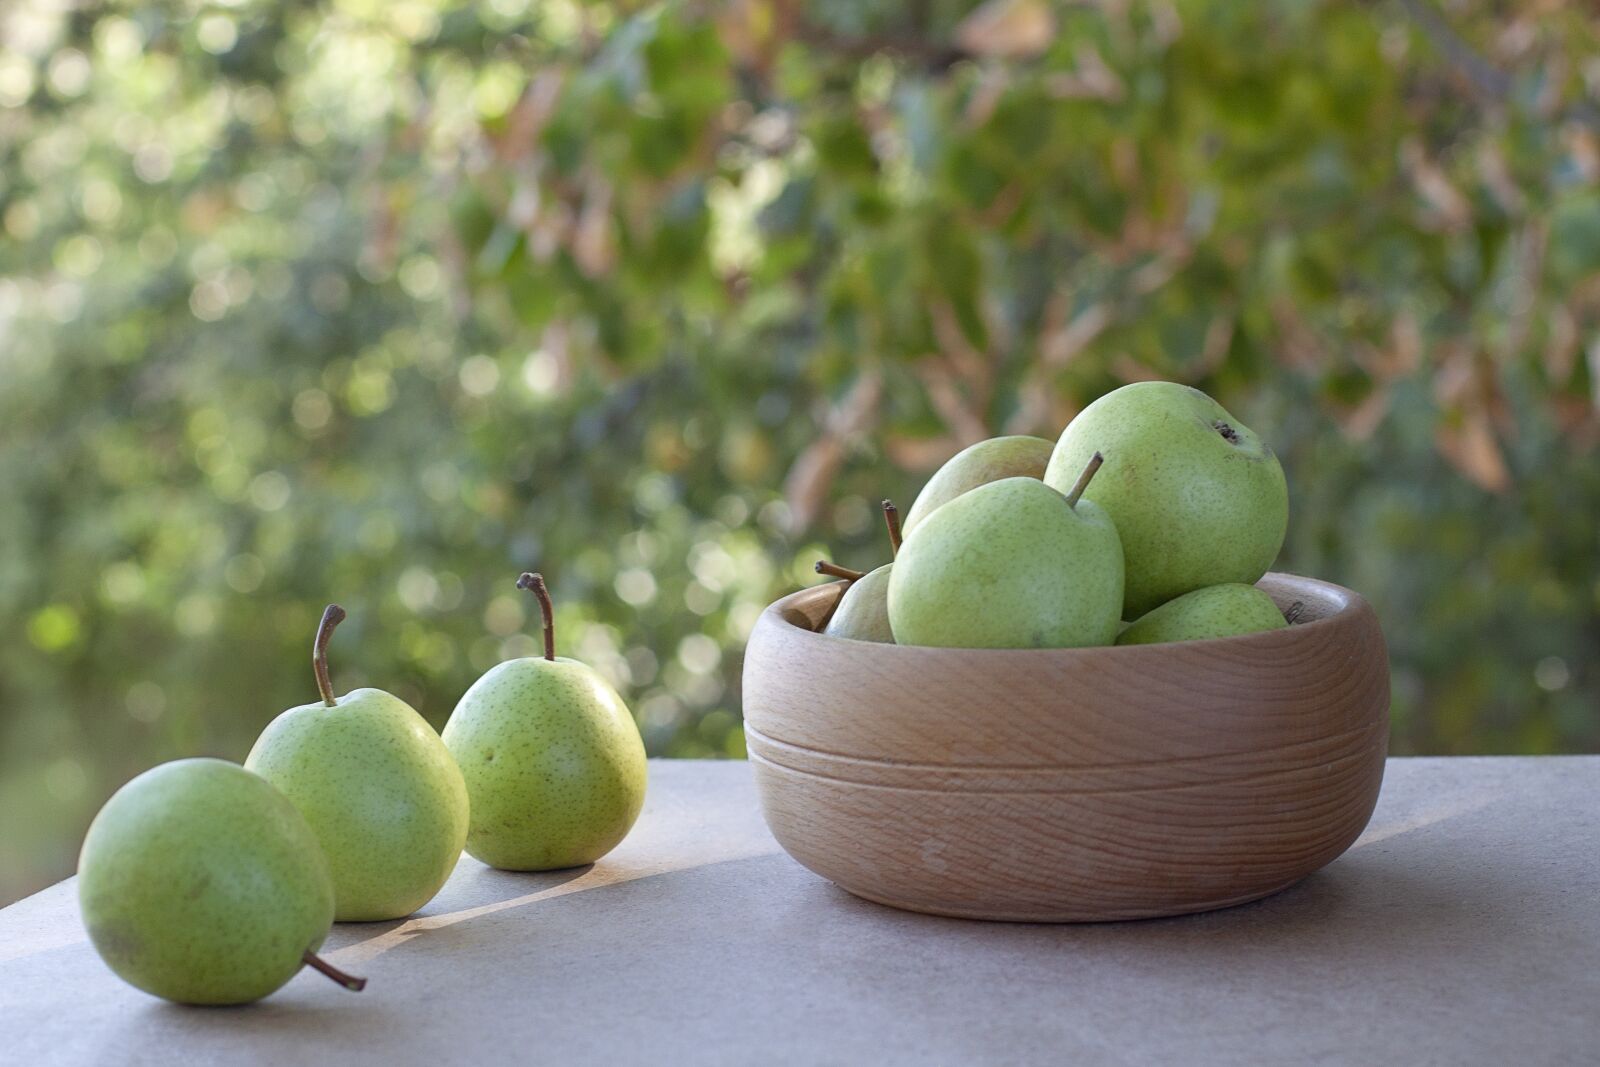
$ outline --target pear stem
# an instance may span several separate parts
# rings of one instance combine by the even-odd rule
[[[529,572],[523,572],[517,582],[517,588],[525,590],[531,590],[539,600],[542,616],[544,644],[544,658],[550,662],[556,659],[555,650],[553,606],[546,584],[541,574]]]
[[[897,556],[903,540],[902,536],[898,511],[892,500],[885,498],[881,505],[884,515],[892,550],[892,556]]]
[[[324,702],[329,707],[337,706],[332,686],[327,657],[327,646],[334,630],[347,616],[345,610],[337,604],[329,604],[324,611],[315,636],[313,652],[313,666],[318,688]]]
[[[814,568],[817,573],[847,580],[854,581],[864,576],[864,573],[840,566],[824,560],[818,560]]]
[[[308,949],[302,958],[304,964],[313,968],[350,991],[361,992],[367,984],[367,978],[353,976],[337,968]]]
[[[1104,461],[1102,453],[1096,451],[1090,459],[1074,485],[1066,497],[1069,506],[1075,507],[1090,482]]]

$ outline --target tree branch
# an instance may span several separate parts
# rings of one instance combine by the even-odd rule
[[[1512,76],[1496,67],[1470,45],[1427,0],[1398,0],[1399,5],[1446,60],[1461,73],[1479,97],[1500,105],[1509,104],[1513,86]],[[1586,101],[1578,101],[1567,106],[1557,118],[1580,122],[1600,131],[1600,111]]]
[[[953,44],[902,33],[869,34],[860,36],[845,35],[800,16],[793,22],[793,39],[810,47],[852,60],[861,60],[880,53],[893,53],[919,62],[933,72],[942,72],[969,55]]]

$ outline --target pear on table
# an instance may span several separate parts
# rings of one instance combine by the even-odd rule
[[[334,695],[326,655],[328,640],[346,612],[331,604],[324,613],[313,647],[313,666],[322,701],[286,710],[267,726],[244,764],[273,784],[301,811],[322,846],[331,867],[339,922],[404,918],[429,901],[445,883],[461,853],[468,829],[468,794],[461,772],[435,730],[404,701],[385,691],[363,687],[338,698]]]
[[[887,592],[892,562],[864,574],[846,572],[849,584],[823,630],[825,634],[857,640],[882,643],[895,643],[887,608]],[[902,541],[898,512],[891,500],[885,499],[882,504],[893,556],[898,553]],[[837,573],[838,569],[819,560],[817,567],[819,573]]]
[[[362,990],[366,980],[349,976],[316,956],[334,919],[334,889],[328,864],[313,832],[296,808],[267,782],[235,764],[215,759],[186,759],[157,766],[127,783],[107,802],[90,826],[78,861],[78,891],[82,916],[92,944],[115,973],[141,990],[179,1003],[216,1005],[248,1003],[272,993],[308,964],[352,990]]]
[[[1228,583],[1196,590],[1178,597],[1152,610],[1129,625],[1117,638],[1118,645],[1151,644],[1217,638],[1283,628],[1289,624],[1269,595],[1254,586],[1237,583]]]
[[[1097,453],[1087,462],[1071,492],[1065,496],[1036,478],[1005,478],[975,488],[939,507],[907,536],[890,574],[888,608],[894,636],[900,644],[974,648],[1049,648],[1112,644],[1117,633],[1123,599],[1123,557],[1116,530],[1103,510],[1081,497],[1102,462]]]
[[[970,445],[945,462],[923,487],[905,518],[904,529],[907,536],[929,515],[942,505],[979,486],[1009,477],[1030,477],[1042,479],[1052,454],[1054,442],[1033,436],[1015,435],[992,438]]]
[[[471,799],[471,822],[466,851],[491,867],[533,872],[593,863],[623,840],[641,812],[647,783],[646,755],[639,731],[626,705],[604,678],[587,665],[555,654],[553,607],[542,576],[525,572],[516,584],[537,596],[543,620],[544,656],[508,660],[487,671],[461,698],[443,732],[443,739],[462,769]]]
[[[1093,451],[1104,450],[1107,463],[1084,496],[1105,510],[1117,527],[1126,563],[1125,618],[1133,619],[1182,594],[1212,585],[1256,582],[1272,564],[1285,538],[1288,514],[1287,485],[1278,459],[1263,441],[1202,391],[1171,382],[1138,382],[1104,395],[1079,413],[1061,435],[1043,479],[1050,485],[1065,492]]]

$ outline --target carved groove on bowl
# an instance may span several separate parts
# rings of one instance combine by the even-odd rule
[[[1206,755],[1072,767],[986,764],[978,766],[887,761],[825,751],[772,738],[747,723],[745,735],[750,757],[798,774],[868,787],[932,792],[1035,793],[1069,796],[1102,793],[1132,793],[1185,788],[1225,781],[1246,782],[1283,773],[1287,764],[1313,763],[1328,768],[1367,758],[1384,724],[1372,722],[1320,738],[1218,756]]]

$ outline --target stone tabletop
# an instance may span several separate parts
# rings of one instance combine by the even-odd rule
[[[763,826],[747,764],[653,761],[648,806],[629,840],[594,867],[542,875],[502,874],[465,857],[441,895],[410,921],[336,926],[328,944],[331,961],[371,979],[366,993],[347,993],[306,970],[271,998],[247,1008],[189,1009],[154,1000],[115,979],[85,941],[70,880],[0,912],[0,1062],[23,1064],[440,1064],[464,1062],[771,1064],[1242,1063],[1593,1064],[1600,1060],[1600,757],[1393,759],[1369,830],[1343,858],[1293,888],[1264,901],[1205,915],[1085,927],[993,924],[906,914],[858,900],[804,870],[781,852]]]

